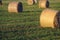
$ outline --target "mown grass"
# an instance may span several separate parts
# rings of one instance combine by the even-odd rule
[[[0,6],[0,40],[60,40],[60,29],[58,28],[53,28],[55,29],[49,28],[40,28],[39,18],[41,13],[44,9],[40,9],[38,8],[38,4],[33,5],[31,6],[27,5],[26,1],[28,0],[13,0],[14,1],[21,1],[23,4],[23,8],[24,8],[22,13],[17,13],[19,14],[13,13],[9,13],[7,7],[8,9],[8,3],[12,1],[12,0],[3,0],[3,4],[4,5]],[[58,0],[53,1],[55,0],[50,0],[50,8],[53,9],[60,10],[60,4],[59,0],[57,1]]]

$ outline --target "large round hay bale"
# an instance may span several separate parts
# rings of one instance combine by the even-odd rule
[[[46,9],[41,13],[40,18],[40,23],[41,27],[50,27],[55,28],[56,27],[60,27],[60,19],[59,15],[60,17],[60,12],[56,10],[48,9]]]
[[[27,0],[28,5],[33,5],[33,4],[37,3],[37,0]]]
[[[10,4],[9,2],[8,8],[8,12],[22,12],[23,10],[23,6],[21,2],[11,2]]]
[[[49,1],[47,0],[39,0],[39,8],[49,8]]]

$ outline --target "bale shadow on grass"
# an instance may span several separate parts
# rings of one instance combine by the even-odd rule
[[[33,11],[29,10],[31,11],[23,11],[23,13],[35,12],[42,12],[40,11]]]

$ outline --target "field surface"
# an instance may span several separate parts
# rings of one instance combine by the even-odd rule
[[[41,28],[40,25],[39,19],[41,12],[45,9],[41,9],[38,7],[38,3],[34,5],[30,6],[27,4],[27,0],[12,0],[14,1],[22,2],[23,4],[23,12],[19,13],[9,13],[8,10],[8,4],[13,1],[11,0],[3,0],[3,4],[4,5],[0,6],[0,40],[60,40],[60,29],[58,28],[53,28],[55,29],[49,28]],[[50,7],[51,9],[60,10],[60,0],[49,0],[50,4]]]

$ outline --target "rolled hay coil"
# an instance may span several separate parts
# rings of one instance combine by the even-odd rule
[[[47,9],[43,10],[40,16],[40,23],[41,27],[49,27],[53,28],[58,27],[56,28],[60,27],[60,11],[50,9]]]
[[[49,1],[47,0],[39,0],[39,8],[49,8]]]
[[[37,3],[37,0],[27,0],[28,5],[33,5],[33,4]]]
[[[22,12],[23,10],[23,6],[21,2],[11,2],[10,4],[9,2],[8,8],[8,12],[17,12],[15,13],[19,12]]]

